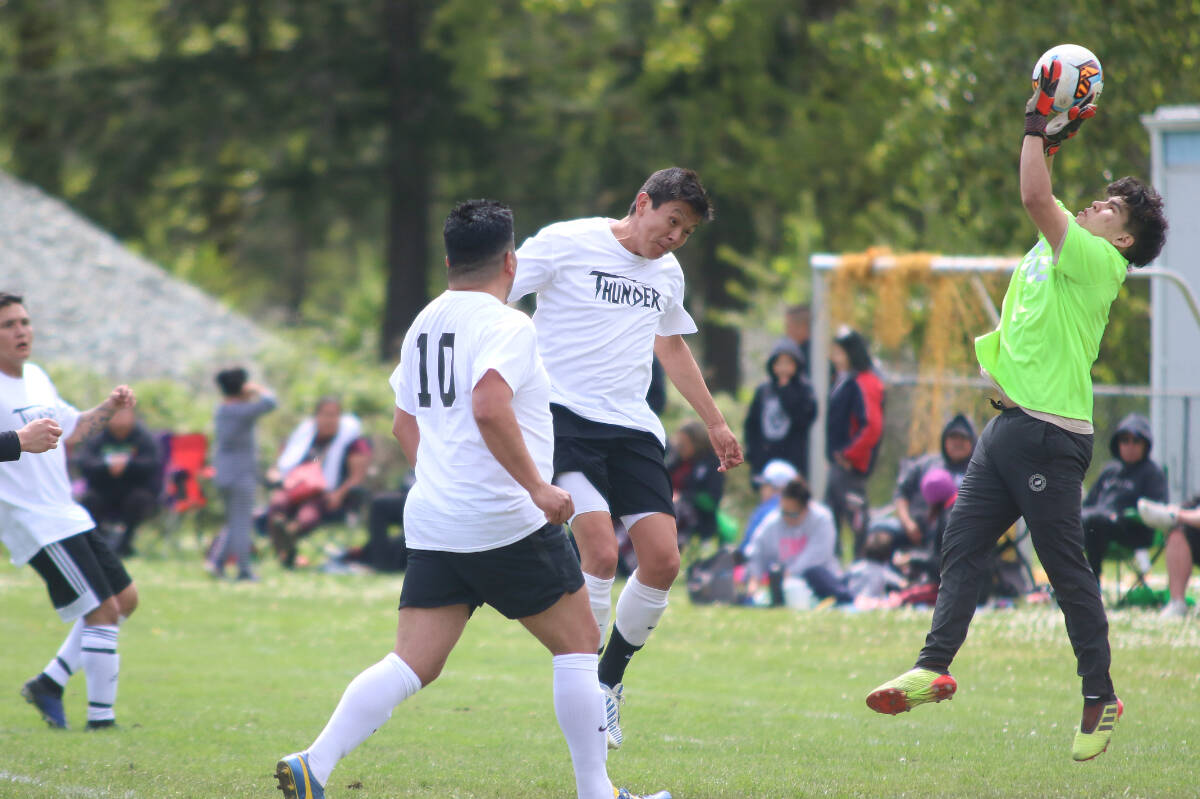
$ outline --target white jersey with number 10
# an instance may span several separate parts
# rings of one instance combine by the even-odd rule
[[[488,450],[473,416],[472,390],[489,370],[496,370],[513,392],[512,406],[527,448],[544,479],[552,478],[553,426],[549,409],[550,383],[537,349],[537,335],[530,318],[488,294],[475,291],[446,291],[422,310],[404,338],[400,361],[389,381],[395,393],[397,407],[415,417],[420,431],[415,484],[405,505],[404,528],[408,548],[472,553],[497,548],[519,540],[546,524],[544,514]]]

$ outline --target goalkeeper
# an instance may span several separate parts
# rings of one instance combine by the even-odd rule
[[[942,580],[929,634],[913,669],[874,690],[867,698],[869,708],[893,715],[923,703],[951,698],[957,687],[948,667],[966,637],[990,554],[999,536],[1021,516],[1027,522],[1037,554],[1054,589],[1077,660],[1084,698],[1082,719],[1074,738],[1072,758],[1087,761],[1106,750],[1122,709],[1111,680],[1107,621],[1096,580],[1085,558],[1081,513],[1081,486],[1093,449],[1091,368],[1113,303],[1130,267],[1142,266],[1155,259],[1163,244],[1167,227],[1158,193],[1130,176],[1108,185],[1106,195],[1073,216],[1053,197],[1050,173],[1053,154],[1096,111],[1089,98],[1060,125],[1047,123],[1062,64],[1055,60],[1043,69],[1033,96],[1027,105],[1020,163],[1021,202],[1041,235],[1010,278],[998,328],[976,339],[975,349],[983,373],[995,387],[993,404],[1000,412],[984,429],[951,513],[942,548]]]

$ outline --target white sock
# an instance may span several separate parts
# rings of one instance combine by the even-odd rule
[[[83,619],[79,617],[73,624],[66,638],[55,656],[46,667],[43,673],[52,680],[61,686],[65,687],[70,677],[82,667],[82,657],[80,640],[84,623]]]
[[[85,625],[81,629],[80,641],[81,661],[86,677],[88,701],[87,717],[89,721],[113,720],[119,673],[119,656],[117,652],[118,625]]]
[[[585,573],[583,575],[591,609],[599,629],[601,645],[606,639],[606,635],[611,615],[612,607],[611,593],[615,578],[604,579]]]
[[[626,584],[617,601],[615,626],[630,645],[637,647],[643,646],[653,630],[658,624],[668,604],[668,591],[649,587],[639,582],[636,570]]]
[[[422,688],[421,682],[413,670],[393,652],[361,673],[349,684],[328,723],[307,751],[310,769],[319,783],[325,786],[336,764],[371,735],[389,719],[394,708]]]
[[[607,745],[604,701],[597,678],[598,656],[584,653],[553,656],[553,677],[554,705],[557,719],[568,745],[575,775],[578,799],[612,799],[613,789],[606,771]]]

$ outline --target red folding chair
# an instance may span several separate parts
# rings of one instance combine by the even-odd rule
[[[181,526],[185,516],[192,516],[197,540],[201,539],[203,532],[195,518],[201,510],[207,507],[208,503],[202,484],[213,476],[213,469],[207,464],[208,438],[204,433],[183,433],[179,434],[167,434],[163,443],[166,454],[164,472],[164,504],[166,516],[163,532],[164,538],[171,538],[177,549],[179,543],[175,534]]]

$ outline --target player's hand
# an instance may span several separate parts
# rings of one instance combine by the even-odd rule
[[[62,429],[56,420],[48,418],[41,418],[30,422],[17,431],[20,447],[23,452],[40,453],[56,448],[62,433]]]
[[[1062,63],[1056,58],[1043,66],[1032,95],[1026,105],[1024,134],[1028,135],[1045,136],[1046,125],[1048,118],[1053,112],[1054,97],[1062,71]]]
[[[724,420],[719,423],[708,427],[707,432],[714,451],[720,462],[718,472],[724,472],[743,463],[744,459],[743,452],[737,439]]]
[[[1093,102],[1095,96],[1090,94],[1081,105],[1072,107],[1067,113],[1066,121],[1061,123],[1056,119],[1046,126],[1043,136],[1045,144],[1044,149],[1045,155],[1049,156],[1054,155],[1065,141],[1076,134],[1084,121],[1095,116],[1097,108]]]
[[[113,411],[117,410],[134,407],[136,400],[133,390],[128,385],[119,385],[113,389],[106,402]]]
[[[547,482],[531,492],[531,497],[537,507],[543,511],[548,522],[552,524],[562,524],[567,522],[575,512],[572,499],[568,492]]]

